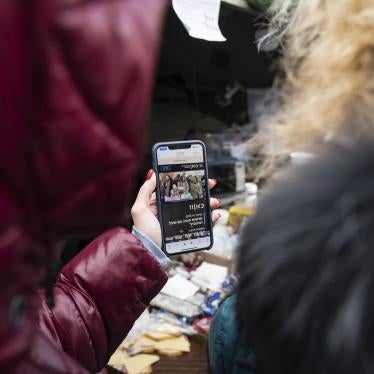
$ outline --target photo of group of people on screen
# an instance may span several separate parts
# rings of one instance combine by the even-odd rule
[[[194,171],[184,172],[180,172],[160,173],[160,188],[161,198],[166,202],[170,201],[189,200],[197,199],[205,197],[205,179],[204,170],[196,170]]]

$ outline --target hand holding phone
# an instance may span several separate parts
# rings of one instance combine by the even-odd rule
[[[156,188],[156,177],[151,168],[147,174],[148,179],[144,183],[138,193],[137,198],[132,208],[131,212],[134,224],[134,226],[154,242],[157,246],[161,248],[162,244],[161,227],[158,218],[158,213],[156,193],[154,192]],[[210,198],[210,209],[217,209],[220,205],[219,200],[214,198]],[[218,220],[220,216],[217,212],[213,211],[212,214],[212,221],[214,222]],[[208,185],[210,189],[216,185],[216,181],[208,178]]]

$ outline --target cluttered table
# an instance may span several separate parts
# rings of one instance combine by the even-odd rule
[[[109,365],[122,373],[136,374],[155,373],[208,373],[208,367],[206,347],[210,322],[220,303],[225,297],[233,292],[235,280],[231,273],[231,260],[219,258],[210,254],[202,254],[193,256],[193,261],[199,265],[186,264],[186,256],[184,261],[174,261],[168,271],[169,279],[166,285],[152,301],[150,306],[140,317],[124,341],[110,359]]]
[[[174,373],[183,374],[195,373],[204,374],[208,374],[207,352],[206,349],[207,343],[206,338],[202,337],[190,337],[191,348],[191,352],[185,354],[179,357],[175,357],[161,356],[160,361],[155,364],[153,368],[153,373],[158,374],[176,374]]]
[[[160,360],[153,364],[151,373],[158,374],[188,374],[192,373],[207,374],[209,373],[208,367],[206,346],[207,348],[207,343],[206,338],[199,336],[201,337],[193,337],[190,339],[191,347],[191,352],[189,352],[177,357],[172,357],[160,355]],[[108,367],[108,374],[121,374],[125,372],[125,369],[117,370],[112,367]],[[147,373],[147,371],[143,369],[143,373]]]
[[[220,210],[221,217],[214,227],[213,232],[215,243],[211,251],[182,255],[174,260],[168,270],[168,281],[162,290],[151,302],[149,307],[134,324],[133,328],[109,361],[109,366],[115,369],[117,373],[139,374],[154,373],[176,373],[180,374],[197,373],[208,373],[207,339],[210,325],[212,319],[222,301],[234,292],[236,284],[233,266],[233,251],[236,245],[238,231],[244,220],[254,212],[253,205],[253,196],[244,203]]]

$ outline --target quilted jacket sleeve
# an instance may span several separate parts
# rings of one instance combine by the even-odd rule
[[[50,6],[45,27],[38,31],[40,51],[39,69],[42,73],[39,90],[34,96],[39,99],[36,105],[40,110],[40,119],[33,124],[31,147],[35,186],[37,200],[31,202],[41,207],[43,218],[53,230],[52,235],[63,237],[74,235],[79,237],[92,236],[122,223],[132,200],[134,183],[144,152],[144,136],[154,78],[154,70],[158,54],[166,0],[43,0],[35,2]]]
[[[43,297],[40,323],[42,331],[66,352],[78,361],[91,372],[99,371],[106,363],[113,352],[127,334],[135,321],[140,315],[153,297],[160,291],[167,279],[166,275],[157,261],[142,245],[136,238],[124,229],[117,228],[106,232],[93,241],[77,256],[62,269],[54,289],[56,305],[53,309],[49,309],[45,302]]]

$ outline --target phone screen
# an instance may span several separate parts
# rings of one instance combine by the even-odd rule
[[[176,145],[156,145],[156,159],[158,175],[158,188],[164,249],[167,254],[174,254],[189,251],[209,248],[212,244],[211,225],[211,219],[207,173],[204,146],[199,143],[184,143]]]

